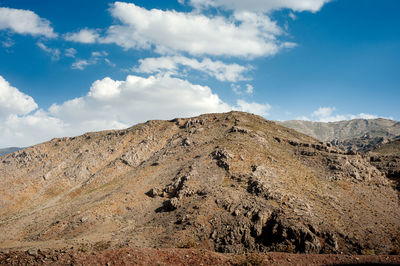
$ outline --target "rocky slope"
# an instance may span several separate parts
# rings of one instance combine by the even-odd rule
[[[279,122],[279,124],[306,134],[322,141],[328,141],[340,148],[346,150],[351,150],[359,152],[366,152],[372,150],[377,147],[385,144],[395,137],[400,136],[400,122],[380,118],[378,119],[358,119],[327,123],[295,120],[289,121]]]
[[[169,121],[150,121],[125,130],[90,133],[78,137],[56,139],[0,158],[0,249],[13,249],[72,247],[83,250],[129,247],[151,247],[155,248],[186,247],[202,248],[224,252],[271,251],[318,253],[353,253],[386,254],[399,252],[400,234],[400,209],[396,191],[385,176],[360,155],[348,154],[319,141],[256,116],[244,113],[233,112],[225,114],[208,114],[194,118]]]
[[[398,137],[386,144],[374,149],[367,154],[370,156],[370,161],[372,165],[373,165],[382,172],[390,179],[394,181],[397,190],[400,191],[400,137]]]

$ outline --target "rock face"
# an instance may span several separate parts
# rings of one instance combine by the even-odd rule
[[[222,252],[275,251],[314,253],[365,253],[386,254],[398,252],[400,240],[400,208],[396,190],[381,172],[369,163],[369,158],[342,151],[332,146],[254,115],[237,112],[223,114],[209,114],[191,118],[168,121],[150,121],[125,130],[88,133],[79,137],[56,139],[0,158],[0,249],[13,248],[73,247],[79,249],[103,249],[113,247],[182,247],[203,248]]]
[[[373,165],[382,172],[390,179],[393,180],[397,190],[400,192],[400,136],[386,144],[374,149],[366,155],[369,156],[371,164]]]

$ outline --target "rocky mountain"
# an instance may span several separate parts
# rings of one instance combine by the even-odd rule
[[[313,137],[322,141],[328,141],[342,149],[365,152],[387,143],[395,137],[400,136],[400,122],[379,118],[377,119],[357,119],[344,121],[324,123],[325,122],[316,122],[296,120],[280,122],[278,123],[289,128],[293,129]]]
[[[4,148],[0,149],[0,156],[1,156],[11,153],[15,152],[22,149],[22,148],[15,147],[12,147],[8,148]]]
[[[164,247],[188,247],[235,253],[250,251],[276,251],[309,253],[384,254],[400,252],[400,210],[398,193],[387,178],[370,163],[368,158],[352,153],[346,153],[332,146],[254,115],[237,112],[224,114],[208,114],[193,118],[177,119],[170,121],[152,121],[134,126],[129,129],[88,133],[78,137],[55,139],[0,158],[0,249],[59,248],[73,248],[77,250],[100,250],[109,248]]]
[[[370,156],[370,160],[371,164],[381,171],[386,174],[387,177],[395,182],[397,190],[400,191],[400,137],[397,137],[388,143],[380,146],[370,151],[368,154]]]

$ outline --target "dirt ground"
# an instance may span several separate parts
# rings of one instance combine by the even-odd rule
[[[351,256],[345,255],[313,255],[278,253],[264,253],[239,255],[218,253],[205,250],[191,249],[159,249],[141,248],[139,249],[122,249],[86,252],[76,251],[72,249],[68,250],[41,250],[31,249],[24,251],[10,251],[0,252],[0,265],[108,265],[211,265],[400,265],[400,255],[382,255],[378,256],[370,255],[355,255]]]

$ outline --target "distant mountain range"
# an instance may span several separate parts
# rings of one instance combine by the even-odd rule
[[[11,153],[15,152],[22,149],[23,148],[15,147],[9,147],[11,148],[6,148],[0,149],[0,156],[1,156]]]
[[[400,135],[400,122],[386,119],[379,118],[377,119],[357,119],[345,121],[333,122],[326,123],[322,122],[316,122],[296,120],[277,122],[281,125],[295,130],[313,137],[322,141],[330,142],[336,146],[346,150],[362,151],[365,152],[376,148],[381,145],[388,143],[393,139]]]

